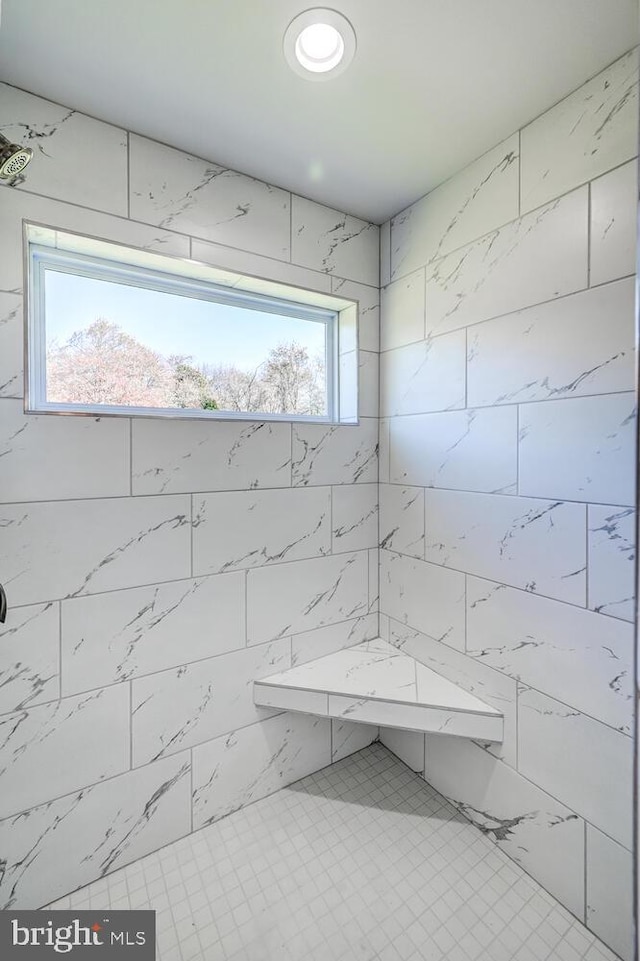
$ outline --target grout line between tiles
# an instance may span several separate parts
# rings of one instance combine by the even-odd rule
[[[61,700],[63,695],[62,693],[63,685],[63,622],[62,605],[61,601],[58,601],[58,628],[59,632],[58,643],[58,668],[59,672],[58,681],[58,699]]]
[[[131,171],[130,154],[131,156],[130,143],[131,133],[127,129],[126,134],[126,153],[127,173],[126,177],[127,183],[127,219],[130,219],[131,211]]]
[[[588,187],[587,216],[587,287],[591,288],[591,272],[592,250],[592,184],[590,180]]]
[[[587,872],[588,850],[588,833],[587,822],[585,819],[584,824],[584,861],[583,865],[584,877],[584,896],[583,923],[587,926],[588,895]]]

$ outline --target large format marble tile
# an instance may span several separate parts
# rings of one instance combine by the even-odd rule
[[[291,480],[291,425],[284,423],[221,421],[184,421],[153,419],[137,419],[132,424],[133,494],[148,494],[224,490],[239,490],[260,487],[289,487]]]
[[[588,234],[588,188],[584,187],[571,194],[517,220],[436,262],[427,270],[426,293],[426,334],[443,333],[582,289],[587,286]]]
[[[448,798],[491,839],[578,917],[584,917],[584,822],[575,813],[503,763],[468,741],[430,735],[427,739],[425,777],[428,783]]]
[[[519,417],[519,492],[524,495],[626,505],[635,504],[635,394],[630,393],[563,400],[540,404],[521,405]]]
[[[391,274],[394,279],[410,272],[518,217],[519,163],[519,137],[516,133],[488,152],[411,206],[394,217],[391,222]]]
[[[364,641],[373,639],[378,636],[378,621],[377,614],[366,614],[364,616],[297,634],[291,637],[292,653],[292,666],[296,666]]]
[[[347,620],[368,613],[368,552],[358,552],[275,565],[249,571],[247,575],[247,639],[251,645]]]
[[[331,489],[323,487],[276,490],[223,492],[194,497],[193,562],[194,574],[218,573],[325,555],[331,552]]]
[[[338,362],[339,384],[339,402],[340,422],[345,423],[356,423],[359,417],[377,417],[379,400],[379,356],[376,352],[352,350],[341,354]]]
[[[465,639],[465,575],[416,559],[387,551],[381,551],[381,600],[380,605],[382,612],[402,623],[407,624],[434,639],[445,643],[460,650],[464,650]]]
[[[0,84],[0,132],[11,141],[33,148],[34,157],[29,167],[26,183],[13,189],[28,191],[125,216],[127,212],[127,135],[125,131],[6,84]]]
[[[291,260],[295,263],[375,287],[379,287],[379,246],[377,226],[301,197],[294,195],[292,199],[291,242]]]
[[[132,685],[132,735],[133,765],[137,767],[258,721],[272,713],[254,706],[252,692],[253,680],[289,668],[291,661],[289,638],[284,638],[272,643],[230,653],[133,680]]]
[[[633,700],[633,631],[631,625],[576,607],[472,577],[467,577],[467,653],[483,664],[496,669],[628,734],[632,732]]]
[[[638,164],[635,160],[600,177],[591,184],[590,283],[599,284],[636,273],[636,243],[637,221],[636,213],[638,190]]]
[[[379,483],[389,483],[390,461],[390,418],[379,418],[378,423],[378,444],[379,448],[378,455],[378,477]]]
[[[130,767],[130,742],[129,723],[130,701],[128,687],[123,685],[102,689],[83,695],[32,707],[0,718],[0,775],[3,786],[0,796],[0,817],[6,817],[51,799],[120,773]]]
[[[377,468],[378,441],[377,434],[377,418],[365,418],[356,426],[331,426],[299,423],[292,425],[292,477],[294,486],[366,483],[375,483],[378,479]]]
[[[70,203],[66,203],[8,188],[2,191],[2,203],[0,207],[0,290],[21,293],[23,286],[22,220],[25,220],[54,226],[61,230],[69,230],[88,236],[143,249],[180,257],[189,257],[189,239],[153,226],[146,225]]]
[[[523,129],[521,133],[521,198],[523,211],[530,210],[630,159],[637,153],[637,123],[638,55],[636,49],[624,56]]]
[[[587,823],[586,844],[586,922],[588,927],[616,951],[624,961],[632,961],[634,955],[633,948],[633,854]]]
[[[123,774],[0,822],[0,845],[5,868],[0,875],[0,907],[39,908],[56,898],[109,873],[189,833],[191,812],[189,756],[185,753]]]
[[[634,367],[634,281],[629,279],[591,289],[476,325],[469,330],[467,378],[468,404],[474,406],[552,399],[629,390],[633,389]]]
[[[288,192],[202,159],[136,135],[130,135],[130,201],[132,218],[209,240],[284,260],[289,260],[290,196]]]
[[[230,574],[185,580],[70,599],[62,602],[62,690],[64,695],[89,690],[101,685],[149,674],[241,648],[245,642],[245,582],[241,571]]]
[[[420,559],[424,559],[424,490],[420,487],[408,487],[392,484],[381,484],[379,488],[380,498],[380,547],[400,554],[409,555]]]
[[[380,361],[380,409],[383,416],[411,414],[465,407],[465,383],[466,339],[465,332],[461,329],[450,334],[418,342],[381,353]]]
[[[331,762],[334,763],[366,747],[378,738],[378,727],[374,725],[368,725],[335,719],[331,719]]]
[[[425,270],[421,269],[390,284],[381,290],[381,310],[380,349],[383,351],[421,341],[425,338]]]
[[[374,548],[378,547],[378,484],[373,484],[335,486],[332,490],[332,549],[334,553]]]
[[[517,682],[480,662],[452,648],[392,619],[390,623],[390,643],[410,655],[430,669],[441,675],[500,711],[504,719],[503,742],[485,742],[481,745],[498,757],[502,758],[512,767],[516,768],[517,754]]]
[[[379,356],[377,352],[361,350],[358,353],[358,417],[363,418],[372,417],[377,419],[379,411],[379,391],[380,369]]]
[[[426,490],[426,560],[530,591],[581,605],[586,602],[586,506],[534,499],[437,490]]]
[[[589,568],[588,607],[593,610],[629,621],[634,620],[635,574],[635,511],[629,508],[590,506],[588,510],[588,548]]]
[[[128,495],[130,484],[129,450],[130,446],[130,427],[128,419],[24,415],[21,400],[2,400],[0,404],[0,456],[2,464],[1,498],[6,502],[120,496]],[[46,463],[46,471],[41,470]]]
[[[630,849],[632,842],[632,801],[633,739],[532,689],[522,688],[519,693],[518,704],[519,771],[608,835]]]
[[[24,392],[23,372],[24,354],[24,332],[23,299],[21,294],[8,293],[0,292],[0,397],[22,397]]]
[[[324,293],[331,293],[331,278],[325,274],[284,261],[243,249],[218,243],[191,238],[191,260],[253,278],[261,278],[270,282],[295,286],[307,291],[318,291]]]
[[[56,699],[59,695],[60,686],[59,647],[59,608],[57,604],[44,604],[8,609],[6,623],[0,626],[0,714],[23,710],[34,705]]]
[[[335,294],[358,303],[357,326],[357,338],[347,339],[341,325],[340,336],[340,352],[342,353],[359,345],[360,349],[377,352],[380,344],[380,297],[378,288],[334,276],[331,279],[331,292]]]
[[[380,562],[379,558],[380,552],[378,547],[368,550],[368,567],[369,571],[368,580],[368,611],[377,615],[379,610],[380,592],[380,581],[379,572]]]
[[[393,418],[390,425],[390,479],[392,483],[499,493],[515,493],[518,475],[517,460],[518,435],[517,410],[512,406],[415,415]]]
[[[330,720],[285,713],[218,738],[193,749],[193,828],[197,829],[276,791],[331,763],[331,724]]]
[[[183,496],[141,498],[120,498],[20,504],[0,507],[0,527],[3,531],[0,547],[0,565],[10,605],[22,605],[188,577],[190,573],[190,498]]]

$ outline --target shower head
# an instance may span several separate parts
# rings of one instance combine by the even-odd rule
[[[33,152],[31,148],[21,146],[16,144],[12,144],[7,138],[0,134],[0,179],[4,179],[9,180],[21,174],[32,158]]]

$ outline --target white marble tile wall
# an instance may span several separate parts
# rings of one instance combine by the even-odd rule
[[[0,818],[0,904],[35,908],[369,743],[378,729],[284,714],[253,706],[252,679],[377,636],[379,255],[377,227],[204,160],[104,124],[5,85],[0,85],[1,131],[36,150],[27,179],[16,189],[0,187],[0,579],[7,590],[10,615],[0,631]],[[360,305],[359,323],[344,331],[341,351],[360,349],[360,424],[336,429],[303,424],[25,416],[23,412],[22,224],[24,219],[351,299]],[[81,161],[69,174],[68,155]]]
[[[432,668],[502,709],[506,720],[502,745],[485,745],[427,735],[425,776],[627,961],[631,961],[631,833],[635,521],[635,294],[638,62],[635,50],[385,225],[381,234],[380,474],[381,634]]]
[[[589,824],[586,835],[587,882],[586,899],[586,910],[589,927],[623,958],[633,957],[633,910],[632,897],[633,855],[629,850]]]
[[[588,607],[594,611],[633,621],[634,609],[635,511],[630,508],[615,509],[591,504],[588,510],[588,548],[589,572]]]

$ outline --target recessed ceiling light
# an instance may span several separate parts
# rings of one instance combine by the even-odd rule
[[[324,8],[314,8],[299,15],[289,24],[284,37],[284,52],[288,63],[294,71],[309,80],[326,80],[343,72],[353,59],[356,47],[356,37],[351,24],[338,12]]]

